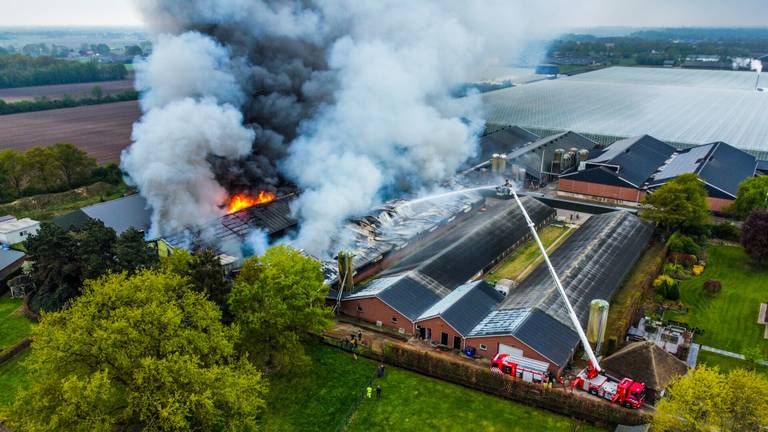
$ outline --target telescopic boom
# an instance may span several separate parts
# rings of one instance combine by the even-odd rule
[[[590,361],[592,367],[596,372],[600,372],[601,370],[596,357],[582,328],[577,316],[574,311],[557,274],[550,261],[548,254],[539,237],[534,223],[531,219],[518,196],[514,184],[508,187],[520,209],[543,256],[550,273],[556,284],[557,289],[567,308],[568,313],[573,324],[579,336]]]

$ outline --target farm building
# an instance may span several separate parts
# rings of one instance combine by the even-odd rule
[[[648,135],[617,141],[585,162],[582,170],[561,176],[558,188],[558,195],[597,200],[628,205],[638,205],[646,195],[664,184],[685,173],[696,173],[705,184],[709,196],[708,205],[712,211],[721,211],[735,199],[739,183],[755,174],[757,162],[754,156],[722,142],[712,143],[678,151],[670,145]]]
[[[579,342],[579,338],[569,319],[564,302],[560,297],[546,265],[542,263],[516,288],[510,291],[504,300],[469,332],[464,344],[476,347],[482,356],[492,357],[501,352],[532,360],[542,367],[541,374],[547,371],[559,373],[571,358]],[[593,216],[551,254],[551,261],[559,276],[583,328],[587,325],[590,303],[594,299],[610,300],[644,250],[652,235],[653,227],[626,211],[616,211]]]
[[[472,166],[489,161],[493,154],[504,153],[509,153],[541,138],[534,133],[518,126],[512,126],[510,127],[504,127],[486,134],[479,138],[477,155],[467,162],[468,166]]]
[[[636,342],[627,346],[602,360],[601,365],[607,375],[612,378],[618,380],[624,377],[628,377],[646,384],[647,388],[647,400],[652,403],[658,400],[664,395],[664,391],[674,378],[686,374],[688,370],[686,363],[660,348],[653,342]]]
[[[483,272],[524,242],[529,234],[522,214],[513,201],[499,201],[475,211],[472,215],[453,225],[440,236],[433,239],[388,269],[378,278],[362,286],[358,291],[342,294],[341,311],[347,315],[360,318],[407,334],[422,333],[426,337],[426,331],[416,324],[423,314],[458,288]],[[530,197],[524,197],[523,202],[534,221],[539,227],[551,221],[555,214],[553,209]],[[475,295],[456,295],[443,302],[446,308],[455,297],[470,299]],[[431,339],[437,343],[441,342],[442,333],[431,332]]]
[[[130,228],[134,228],[142,232],[148,230],[150,225],[151,212],[145,199],[139,193],[129,196],[88,206],[54,219],[55,224],[65,229],[78,229],[91,220],[100,220],[108,227],[112,228],[119,235]]]
[[[22,252],[14,250],[0,249],[0,282],[4,280],[14,272],[20,268],[24,262],[25,258],[25,254]]]
[[[40,222],[28,218],[18,219],[12,216],[0,217],[0,243],[9,245],[19,243],[24,241],[30,236],[36,235],[40,228]]]

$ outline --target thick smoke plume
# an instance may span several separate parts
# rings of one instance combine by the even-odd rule
[[[450,92],[486,62],[502,63],[517,51],[535,22],[514,17],[519,9],[507,1],[397,0],[138,0],[142,10],[158,36],[155,52],[137,68],[137,86],[143,93],[144,118],[135,126],[133,147],[124,155],[123,166],[154,208],[153,228],[157,234],[198,225],[221,213],[218,207],[230,192],[278,189],[286,180],[295,183],[302,191],[294,210],[302,225],[293,243],[318,256],[327,253],[345,219],[364,213],[383,198],[449,177],[465,159],[473,154],[477,134],[483,124],[477,97],[453,99]]]

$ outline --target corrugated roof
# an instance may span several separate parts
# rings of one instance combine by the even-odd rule
[[[652,226],[626,211],[617,211],[591,217],[570,237],[551,254],[550,259],[561,281],[571,303],[583,327],[587,325],[590,302],[594,299],[611,299],[645,248],[653,232]],[[506,298],[470,332],[470,336],[512,335],[560,365],[569,358],[579,339],[570,321],[564,301],[560,297],[547,267],[543,262],[516,288],[510,291]]]
[[[148,207],[146,200],[139,193],[129,196],[96,204],[82,208],[81,211],[91,218],[100,220],[107,226],[113,229],[119,235],[130,228],[134,228],[141,231],[145,231],[149,229],[151,221],[151,211]]]
[[[405,276],[384,287],[378,287],[374,290],[368,291],[370,286],[382,282],[373,281],[364,287],[357,293],[351,294],[346,298],[357,298],[361,293],[368,292],[380,298],[399,312],[413,320],[419,317],[423,312],[484,269],[521,239],[528,235],[528,228],[521,213],[512,200],[499,202],[483,211],[478,211],[453,227],[443,235],[427,244],[418,251],[393,266],[381,275],[384,277]],[[553,209],[530,197],[522,197],[523,201],[532,219],[538,223],[555,214]]]
[[[638,187],[642,186],[666,160],[670,158],[675,151],[675,147],[648,135],[620,140],[610,145],[598,156],[588,161],[587,164],[600,164],[618,167],[617,175]]]
[[[534,133],[517,126],[513,126],[500,129],[480,137],[478,141],[478,148],[476,156],[470,158],[464,165],[469,167],[489,160],[494,153],[508,153],[529,143],[538,140],[540,137]]]
[[[0,271],[4,270],[25,256],[23,252],[12,250],[0,249]]]
[[[422,313],[418,319],[422,320],[439,316],[462,335],[466,335],[503,299],[503,295],[484,281],[476,281],[462,285]]]

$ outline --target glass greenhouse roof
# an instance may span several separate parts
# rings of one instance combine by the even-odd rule
[[[629,137],[647,134],[666,141],[683,144],[700,144],[723,141],[742,149],[768,153],[768,92],[755,91],[756,72],[645,68],[613,67],[575,76],[537,82],[483,94],[487,122],[553,130],[571,130],[575,132],[620,137]],[[768,75],[764,73],[760,78],[760,86],[768,87]]]

